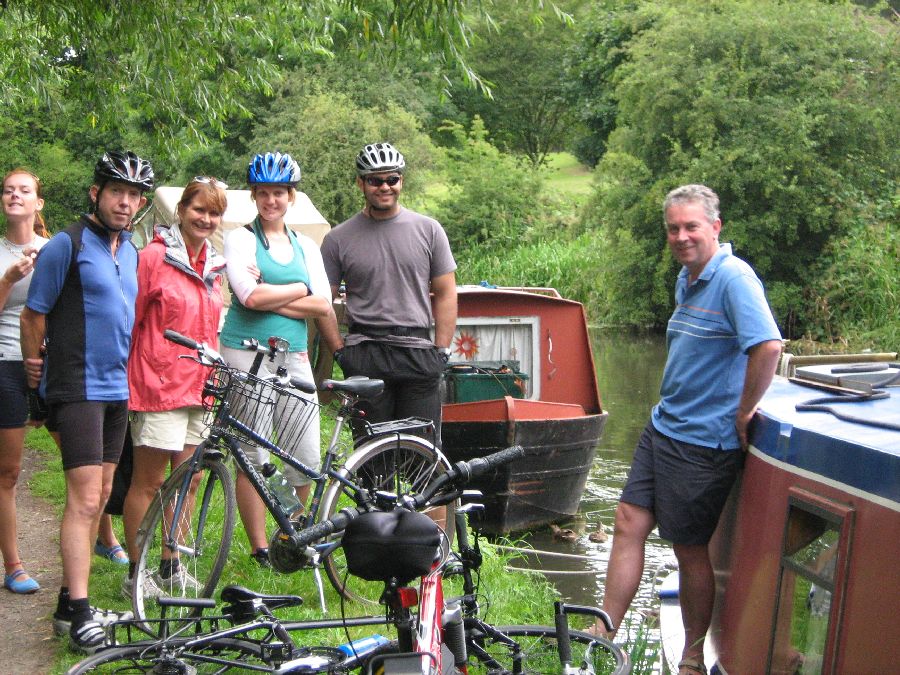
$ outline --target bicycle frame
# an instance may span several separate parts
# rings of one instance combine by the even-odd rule
[[[472,635],[480,635],[495,644],[501,644],[508,648],[514,674],[524,672],[524,657],[519,643],[499,629],[480,619],[476,590],[472,572],[480,567],[482,559],[476,530],[474,546],[469,543],[466,527],[468,513],[484,507],[479,504],[470,504],[456,512],[456,527],[459,559],[463,581],[463,595],[446,599],[443,590],[444,573],[452,559],[449,550],[435,564],[431,572],[421,578],[418,591],[419,611],[417,617],[409,609],[415,604],[411,588],[401,588],[388,584],[385,593],[394,616],[389,617],[398,632],[399,656],[386,655],[375,659],[384,663],[394,658],[419,660],[420,675],[440,675],[451,671],[467,675],[469,656],[474,657],[481,666],[500,672],[510,672],[476,641],[468,638]],[[556,602],[554,607],[556,628],[561,647],[561,672],[565,674],[594,673],[593,669],[585,662],[585,669],[570,665],[571,655],[568,637],[568,614],[578,614],[595,617],[605,617],[604,613],[596,608]],[[588,646],[586,654],[590,653],[594,646]]]
[[[338,455],[340,433],[352,409],[351,398],[343,394],[342,403],[323,463],[322,471],[316,471],[298,460],[230,414],[231,404],[226,400],[221,400],[211,430],[210,436],[198,445],[189,461],[191,465],[191,472],[185,475],[184,484],[175,505],[172,518],[173,522],[177,521],[181,514],[188,495],[190,482],[201,469],[202,461],[207,454],[222,453],[223,446],[234,459],[240,471],[246,475],[283,532],[291,536],[295,531],[295,524],[279,503],[260,474],[249,459],[238,441],[224,433],[223,429],[233,427],[311,479],[316,484],[309,509],[304,518],[298,525],[308,527],[315,521],[328,478],[336,480],[347,486],[355,494],[362,492],[361,488],[331,469]],[[189,555],[193,552],[174,541],[174,536],[170,534],[167,546]],[[317,548],[321,555],[326,555],[328,551]],[[334,548],[335,544],[320,546]]]
[[[326,380],[321,387],[337,396],[335,423],[323,452],[322,469],[314,469],[290,453],[305,435],[316,432],[321,404],[300,394],[317,390],[312,383],[288,377],[285,368],[267,368],[276,375],[256,375],[266,353],[273,359],[288,347],[284,341],[272,337],[267,347],[244,341],[257,355],[249,372],[229,367],[214,350],[172,331],[166,331],[165,338],[196,351],[197,356],[183,356],[214,369],[203,390],[204,405],[212,416],[209,435],[161,486],[141,526],[137,570],[140,591],[133,598],[135,616],[146,617],[145,601],[160,590],[179,595],[198,591],[211,594],[226,563],[234,525],[235,496],[229,455],[278,524],[268,542],[268,560],[274,570],[285,574],[312,567],[322,608],[326,610],[320,570],[324,568],[332,584],[344,598],[360,599],[339,580],[344,558],[330,554],[339,546],[339,539],[301,546],[297,534],[328,514],[350,506],[368,509],[378,491],[404,491],[407,485],[420,484],[449,465],[422,430],[434,428],[431,421],[413,418],[370,424],[363,419],[356,443],[352,446],[342,438],[348,422],[361,418],[355,407],[359,399],[381,393],[382,381],[356,377],[345,381]],[[265,479],[272,465],[254,466],[250,446],[263,448],[313,483],[306,513],[292,515],[293,507],[283,507]],[[191,559],[183,568],[166,560]],[[219,513],[221,503],[225,514],[220,521],[209,512]],[[180,572],[177,578],[167,572],[172,568]]]
[[[447,646],[443,617],[446,606],[443,591],[444,570],[450,558],[449,545],[428,574],[421,577],[417,594],[413,588],[386,584],[385,596],[389,611],[389,617],[398,632],[399,657],[386,657],[403,659],[418,658],[422,675],[437,675],[444,672],[444,659],[449,658],[459,662],[460,672],[465,673],[464,655],[455,654]],[[464,594],[474,603],[474,587],[468,564],[463,558]],[[467,509],[460,509],[456,514],[456,533],[465,532]],[[418,615],[414,615],[411,610],[417,600],[419,608]]]
[[[347,392],[335,391],[341,403],[335,416],[335,424],[323,460],[321,470],[317,471],[303,463],[232,414],[232,405],[227,396],[216,396],[217,408],[209,437],[197,446],[190,460],[191,471],[186,474],[172,513],[172,522],[177,522],[185,508],[185,500],[189,498],[189,485],[194,476],[202,470],[202,462],[207,455],[232,456],[238,468],[247,478],[278,525],[281,535],[287,540],[298,531],[311,526],[317,519],[326,489],[332,480],[345,487],[356,503],[361,506],[367,503],[367,491],[333,468],[342,455],[340,434],[353,415],[357,397]],[[235,430],[244,438],[264,448],[310,479],[315,485],[308,508],[302,519],[294,521],[277,500],[260,473],[250,460],[239,441],[227,431]],[[399,440],[401,432],[419,429],[431,425],[430,421],[410,419],[365,425],[367,439],[384,438],[395,434]],[[314,566],[340,545],[339,540],[312,545],[309,560]],[[165,545],[186,555],[196,555],[196,552],[177,541],[174,531],[168,535]],[[304,405],[319,405],[297,397]],[[201,520],[199,527],[201,533],[205,523]]]

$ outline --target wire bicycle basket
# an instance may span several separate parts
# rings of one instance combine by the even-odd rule
[[[210,425],[218,433],[249,445],[259,444],[247,431],[251,431],[287,452],[294,448],[314,420],[320,406],[317,402],[303,397],[297,392],[277,382],[255,376],[241,370],[217,365],[204,388],[204,407],[217,413],[220,406],[227,406],[225,415],[216,415]]]

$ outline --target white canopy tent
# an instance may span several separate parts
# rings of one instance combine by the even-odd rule
[[[152,207],[135,225],[135,243],[140,248],[152,238],[154,224],[172,224],[178,221],[175,212],[183,191],[182,187],[161,186],[155,189]],[[320,245],[330,226],[305,193],[297,191],[294,204],[290,206],[285,216],[285,221],[290,228],[308,236]],[[221,229],[211,237],[212,246],[221,253],[224,234],[233,229],[253,221],[257,214],[255,203],[250,199],[250,190],[227,190],[226,194],[228,202]]]

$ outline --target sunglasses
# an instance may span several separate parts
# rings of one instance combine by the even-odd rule
[[[195,176],[191,181],[204,184],[209,184],[216,188],[224,190],[228,188],[228,185],[214,177],[210,176]]]
[[[398,184],[403,177],[395,175],[386,178],[382,178],[374,176],[367,176],[365,179],[366,184],[372,187],[380,187],[386,183],[387,185],[392,187]]]

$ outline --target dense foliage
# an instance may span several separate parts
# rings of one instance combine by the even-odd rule
[[[660,205],[666,191],[682,183],[701,182],[712,186],[722,198],[723,239],[734,241],[736,252],[750,262],[764,279],[781,325],[805,327],[803,293],[826,246],[859,225],[862,212],[896,187],[900,106],[897,87],[897,30],[844,5],[824,5],[818,2],[762,3],[735,0],[701,3],[686,1],[665,3],[643,3],[635,9],[644,28],[627,43],[627,56],[615,70],[616,125],[596,172],[597,190],[584,222],[587,228],[601,228],[619,260],[624,252],[627,262],[614,274],[600,273],[611,293],[617,320],[662,322],[668,313],[673,264],[665,250]]]
[[[237,188],[244,187],[247,160],[257,151],[289,150],[304,170],[301,187],[330,221],[337,224],[358,209],[362,199],[353,181],[352,158],[362,143],[386,139],[398,145],[410,160],[402,202],[439,218],[449,231],[463,282],[548,285],[585,302],[594,323],[660,326],[671,310],[675,266],[665,247],[659,206],[666,191],[684,182],[706,182],[722,195],[723,238],[762,275],[784,333],[868,344],[896,341],[896,266],[900,106],[897,82],[897,17],[878,4],[873,13],[843,0],[762,3],[745,0],[531,0],[514,4],[489,0],[442,0],[426,3],[320,0],[258,4],[242,0],[140,3],[0,1],[0,88],[6,105],[0,115],[0,167],[30,166],[44,179],[49,225],[58,230],[86,207],[86,189],[94,160],[106,148],[130,148],[152,159],[160,184],[182,184],[195,174],[215,174]],[[573,189],[544,161],[548,150],[573,151],[595,170],[592,189]],[[493,98],[462,86],[480,75],[489,83]]]
[[[0,94],[5,103],[14,107],[40,105],[94,125],[116,127],[125,112],[135,111],[156,141],[170,147],[227,134],[232,118],[250,116],[254,112],[248,103],[260,95],[270,95],[284,68],[318,55],[330,56],[337,50],[377,58],[410,46],[436,57],[447,71],[458,72],[466,82],[480,82],[476,73],[467,65],[463,51],[469,39],[471,15],[486,16],[487,1],[448,0],[420,3],[361,0],[271,0],[262,3],[244,0],[208,0],[192,3],[170,0],[122,3],[115,0],[43,0],[39,2],[9,1],[0,6]]]

